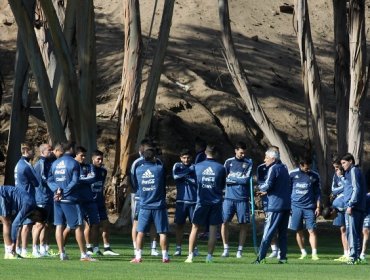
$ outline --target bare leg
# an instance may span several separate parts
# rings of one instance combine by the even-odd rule
[[[241,246],[244,246],[246,240],[247,234],[247,224],[240,224],[239,240],[239,244],[237,245]]]
[[[137,233],[138,235],[137,230],[137,226],[138,222],[139,221],[135,220],[133,222],[131,234],[132,234],[132,240],[134,247],[134,249],[138,248],[137,245]]]
[[[105,220],[101,221],[102,235],[103,244],[105,245],[110,243],[110,224],[108,220]],[[136,229],[135,230],[136,232]]]
[[[181,247],[183,240],[183,234],[184,228],[184,224],[177,224],[176,227],[176,246],[177,246]]]
[[[227,223],[223,223],[221,227],[221,234],[224,246],[228,244],[229,242],[229,224]]]
[[[11,239],[11,219],[8,217],[0,216],[0,221],[2,222],[3,226],[3,235],[4,243],[7,247],[8,246],[14,245]]]
[[[367,228],[363,228],[363,239],[362,250],[361,255],[363,255],[364,256],[366,252],[368,239],[369,239],[369,229]]]
[[[77,226],[75,230],[75,237],[79,247],[81,254],[86,254],[85,246],[84,231],[83,226]]]
[[[199,229],[199,225],[193,223],[191,232],[189,236],[189,255],[192,254],[193,254],[194,248],[197,240],[197,236]]]
[[[32,244],[34,249],[37,245],[38,245],[40,237],[41,231],[43,230],[44,226],[44,224],[42,223],[35,223],[35,224],[32,229]]]
[[[341,226],[340,229],[341,235],[341,239],[344,252],[347,252],[348,255],[348,244],[346,234],[346,228],[345,226]]]
[[[56,226],[55,235],[57,244],[59,252],[60,253],[64,253],[64,248],[63,248],[65,243],[64,242],[63,231],[63,227],[62,225],[58,225]]]
[[[309,234],[309,240],[312,250],[313,254],[314,254],[317,252],[313,250],[317,250],[317,237],[316,230],[312,229],[313,230],[308,230]]]
[[[90,226],[89,224],[85,222],[84,235],[86,243],[87,244],[91,244],[91,240],[90,235],[91,237],[90,233],[91,234]]]
[[[296,236],[297,243],[301,251],[302,250],[304,249],[305,238],[304,240],[304,234],[302,230],[298,230],[300,231],[297,231]]]
[[[210,225],[209,227],[209,231],[208,248],[208,254],[212,255],[213,254],[216,242],[217,229],[217,225]]]
[[[32,227],[32,225],[23,225],[21,235],[22,245],[22,249],[27,249],[28,241],[28,237]]]

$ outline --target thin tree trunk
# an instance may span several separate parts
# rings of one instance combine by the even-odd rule
[[[47,19],[51,36],[53,40],[53,49],[57,59],[59,67],[62,68],[63,82],[66,87],[67,96],[69,112],[68,118],[70,122],[70,127],[72,128],[74,139],[77,143],[81,143],[81,131],[80,110],[81,108],[79,100],[76,96],[78,96],[78,82],[71,55],[68,45],[66,41],[55,10],[53,3],[48,0],[40,0],[44,13]]]
[[[128,182],[127,177],[127,172],[129,168],[129,162],[132,162],[132,155],[136,153],[136,142],[139,129],[138,106],[139,106],[141,79],[141,60],[142,44],[140,19],[139,0],[126,0],[124,8],[125,41],[124,48],[124,58],[122,80],[121,90],[123,91],[123,102],[121,102],[122,108],[120,111],[120,134],[119,152],[120,156],[118,165],[119,169],[115,170],[115,175],[120,177],[118,181],[120,185]],[[126,202],[121,211],[120,216],[115,225],[121,226],[127,223],[125,214],[129,211],[128,205]]]
[[[356,164],[361,164],[363,150],[364,132],[363,128],[364,116],[364,106],[366,101],[367,83],[366,54],[365,16],[364,0],[350,0],[349,15],[349,23],[350,59],[350,69],[351,81],[350,86],[349,109],[348,136],[348,151],[353,154]]]
[[[175,0],[165,0],[164,5],[159,34],[158,40],[148,81],[143,100],[141,109],[142,115],[140,123],[140,129],[137,144],[144,138],[149,129],[152,117],[155,104],[156,97],[164,60],[168,43],[172,19]]]
[[[80,78],[80,110],[82,111],[81,116],[81,143],[88,151],[88,159],[97,146],[96,141],[96,64],[95,41],[95,25],[93,0],[88,1],[80,1],[78,7],[76,17],[76,23],[78,55]]]
[[[349,69],[349,39],[347,29],[347,16],[346,1],[340,0],[333,0],[334,20],[335,57],[334,72],[334,81],[336,100],[336,117],[337,139],[337,150],[338,154],[344,154],[347,150],[348,145],[347,141],[348,121],[348,113],[349,91],[350,82]]]
[[[79,103],[79,89],[74,97],[68,93],[68,79],[63,77],[60,65],[57,65],[55,76],[56,76],[54,80],[58,81],[58,83],[54,90],[56,98],[56,101],[63,125],[68,139],[78,139],[72,132],[72,128],[77,126],[73,124],[69,121],[68,107],[68,103],[76,101],[76,103]],[[75,48],[73,44],[76,32],[76,19],[77,1],[68,1],[66,7],[64,27],[63,33],[66,40],[69,52],[71,57],[74,57],[75,52]],[[67,100],[69,95],[73,100]]]
[[[8,140],[7,153],[4,183],[6,185],[14,185],[14,168],[21,155],[21,144],[24,140],[28,125],[29,110],[28,98],[29,64],[27,58],[19,32],[18,31],[17,42],[17,48],[15,68],[15,76],[12,100],[12,107]],[[34,11],[31,1],[27,4],[27,11],[30,16],[32,16]]]
[[[248,79],[243,72],[239,62],[237,58],[231,32],[228,4],[228,0],[219,0],[219,13],[222,35],[222,43],[225,50],[224,54],[234,85],[243,99],[254,120],[263,132],[271,144],[278,146],[280,150],[282,161],[291,169],[294,165],[294,161],[292,155],[286,142],[267,117],[263,110],[258,103],[257,99],[252,93],[250,89],[250,84]]]
[[[45,67],[43,63],[41,54],[29,16],[28,16],[22,1],[9,0],[9,3],[13,12],[17,24],[20,28],[18,29],[20,33],[25,51],[33,73],[37,86],[39,92],[39,96],[43,109],[49,133],[52,143],[65,141],[66,139],[56,104],[52,97],[52,93]]]
[[[328,179],[328,140],[323,98],[321,92],[321,83],[318,69],[315,57],[314,48],[311,35],[310,24],[307,2],[306,0],[296,0],[295,11],[298,29],[297,37],[300,50],[301,58],[302,76],[305,94],[308,98],[310,106],[312,121],[314,142],[315,146],[314,148],[317,159],[318,169],[321,179],[322,188],[324,192],[323,200],[325,204],[331,191],[330,185]]]

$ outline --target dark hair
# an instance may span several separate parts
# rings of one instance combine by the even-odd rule
[[[143,151],[143,156],[146,161],[152,161],[155,157],[156,153],[155,148],[151,147],[148,148],[144,150],[146,151]]]
[[[182,149],[180,153],[180,156],[189,155],[191,155],[192,154],[190,150],[191,149],[184,148],[186,149]]]
[[[81,146],[77,146],[75,149],[75,153],[76,155],[82,153],[86,153],[87,152],[86,148],[85,148]]]
[[[219,148],[216,145],[210,144],[208,145],[207,146],[205,151],[207,155],[207,156],[216,157],[218,156],[220,151],[219,152]]]
[[[103,156],[104,155],[103,152],[102,152],[99,150],[95,150],[94,152],[93,150],[92,157]]]
[[[332,162],[333,166],[335,164],[341,165],[341,159],[339,155],[340,154],[336,154],[336,153],[332,155]]]
[[[304,156],[301,158],[300,157],[299,164],[301,165],[308,164],[306,165],[311,165],[312,163],[312,158],[310,156],[306,155]]]
[[[246,148],[247,150],[247,146],[245,142],[240,141],[236,143],[234,147],[236,150],[241,149],[245,150]]]
[[[70,142],[65,142],[61,144],[64,152],[70,152],[70,150],[73,154],[75,150],[75,145],[77,144],[73,141],[68,141]]]
[[[341,160],[350,161],[352,161],[352,164],[355,165],[355,161],[354,156],[350,153],[344,153],[346,154],[342,155]]]

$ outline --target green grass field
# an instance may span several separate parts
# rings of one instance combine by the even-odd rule
[[[242,259],[235,259],[236,244],[232,242],[231,257],[227,258],[221,258],[222,248],[222,242],[218,240],[213,264],[204,263],[206,252],[206,241],[199,242],[201,256],[197,257],[193,264],[184,263],[186,256],[187,241],[183,247],[183,257],[171,257],[171,264],[161,264],[161,258],[148,256],[149,252],[149,246],[144,247],[143,264],[130,264],[133,252],[129,235],[116,233],[112,235],[112,247],[122,255],[115,257],[101,256],[98,262],[93,263],[79,262],[79,254],[74,239],[70,238],[67,250],[70,260],[62,262],[58,258],[10,260],[0,259],[0,279],[62,279],[67,280],[84,279],[200,279],[298,279],[302,280],[307,279],[370,279],[370,264],[351,266],[335,262],[332,260],[342,254],[339,239],[339,232],[328,230],[328,225],[319,225],[319,261],[305,260],[298,260],[299,252],[293,233],[289,234],[289,243],[288,264],[281,265],[277,264],[277,260],[269,260],[267,264],[255,265],[250,264],[255,258],[252,245],[249,240]],[[170,253],[173,254],[175,246],[173,234],[170,240]],[[2,257],[5,250],[1,247],[0,253]],[[235,232],[231,240],[235,240]],[[146,245],[150,241],[146,238]],[[57,249],[54,244],[53,249]]]

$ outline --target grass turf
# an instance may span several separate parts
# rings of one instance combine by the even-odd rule
[[[96,279],[221,279],[307,279],[369,279],[370,264],[351,266],[332,261],[342,253],[339,238],[339,231],[328,230],[320,225],[318,232],[319,242],[318,248],[320,260],[314,262],[309,258],[302,260],[298,260],[299,252],[293,233],[289,233],[289,243],[288,264],[278,264],[277,260],[268,260],[267,264],[253,265],[251,264],[255,257],[251,243],[248,242],[242,259],[235,259],[236,243],[231,243],[230,258],[221,258],[222,248],[222,242],[218,240],[214,257],[214,263],[205,264],[206,248],[206,241],[199,241],[201,256],[195,258],[192,264],[185,263],[187,249],[187,241],[183,246],[183,256],[177,257],[171,257],[171,263],[167,264],[161,263],[161,257],[155,257],[149,256],[149,247],[144,248],[143,264],[130,264],[133,252],[128,234],[112,234],[112,248],[122,254],[118,256],[106,256],[100,257],[98,262],[79,262],[79,253],[74,240],[70,238],[67,250],[70,260],[62,262],[58,257],[54,258],[11,260],[0,259],[0,276],[1,280],[10,279]],[[171,235],[170,242],[170,254],[174,254],[174,239]],[[235,233],[231,240],[236,240]],[[3,248],[0,253],[4,253]],[[57,248],[53,245],[53,249]]]

